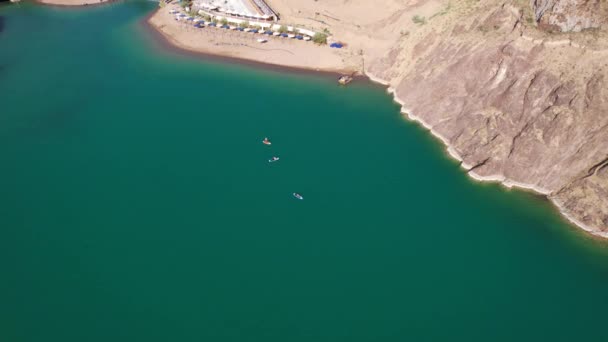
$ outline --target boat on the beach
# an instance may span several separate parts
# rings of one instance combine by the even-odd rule
[[[267,161],[270,163],[272,163],[280,160],[280,158],[275,156],[272,157],[272,158]]]
[[[271,145],[271,143],[268,138],[265,137],[263,141],[261,142],[266,145]]]
[[[267,41],[266,39],[260,38],[256,40],[258,41],[256,42],[261,43],[266,43]]]
[[[303,200],[303,196],[299,194],[294,192],[293,195],[293,196],[299,200]]]
[[[353,81],[353,79],[354,78],[348,75],[343,75],[338,79],[338,83],[341,85],[346,85]]]

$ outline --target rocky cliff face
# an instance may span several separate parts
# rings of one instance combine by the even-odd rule
[[[566,32],[577,32],[587,29],[597,29],[608,24],[608,3],[604,0],[531,0],[531,5],[534,11],[535,19],[542,28]]]
[[[420,121],[446,144],[451,155],[462,161],[463,168],[474,178],[501,182],[506,185],[528,188],[544,194],[572,221],[595,234],[608,237],[608,25],[607,0],[326,0],[314,2],[301,0],[272,0],[273,4],[285,5],[278,9],[291,22],[303,23],[320,30],[327,26],[334,35],[347,43],[353,59],[364,58],[365,74],[388,85],[410,118]]]
[[[419,26],[415,35],[403,36],[388,54],[369,63],[368,74],[388,82],[409,116],[422,122],[447,144],[452,155],[461,160],[464,168],[474,177],[533,189],[548,196],[568,218],[596,234],[608,237],[608,47],[605,32],[589,34],[553,35],[537,29],[526,20],[527,8],[520,6],[518,1],[488,1],[466,7],[450,8],[454,12],[437,22]],[[596,12],[581,12],[579,5],[593,8],[599,1],[540,1],[533,1],[534,16],[553,25],[557,22],[549,18],[562,18],[566,30],[577,30],[593,25]],[[587,20],[583,13],[593,14]]]

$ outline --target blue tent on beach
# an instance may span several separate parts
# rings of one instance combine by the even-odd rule
[[[272,31],[268,30],[263,33],[267,35],[271,35],[274,33]]]
[[[339,43],[334,43],[330,44],[330,47],[333,48],[342,48],[343,46],[343,44]]]

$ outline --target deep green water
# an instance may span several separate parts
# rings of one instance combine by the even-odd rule
[[[608,341],[606,314],[608,307],[608,244],[591,239],[565,223],[548,203],[530,194],[472,182],[443,151],[443,147],[424,130],[399,116],[399,109],[381,87],[360,83],[339,89],[332,78],[294,74],[202,60],[164,51],[140,24],[155,6],[154,2],[132,2],[80,9],[51,8],[27,4],[0,6],[0,162],[0,342],[159,341],[261,341],[265,342],[380,341]],[[264,136],[272,137],[272,148],[259,143]],[[290,193],[301,192],[306,200],[297,202]],[[282,160],[270,166],[266,161],[275,154]]]

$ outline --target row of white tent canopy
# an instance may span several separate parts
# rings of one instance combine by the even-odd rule
[[[295,27],[287,26],[288,33],[287,34],[287,38],[293,38],[297,36],[294,33],[301,35],[304,35],[303,40],[310,40],[312,36],[314,36],[316,32],[309,30]],[[268,30],[272,30],[274,35],[280,35],[279,29],[281,28],[281,25],[276,24],[264,23],[252,23],[262,28],[261,34]],[[173,9],[168,12],[176,15],[176,19],[180,21],[180,17],[184,17],[190,19],[194,19],[193,22],[197,22],[201,19],[195,19],[175,9]],[[238,25],[246,21],[230,18],[224,18],[229,22],[229,23]],[[215,16],[215,20],[220,20],[225,19],[219,16]],[[251,29],[244,29],[248,31]],[[200,15],[203,12],[199,12]]]
[[[258,26],[264,29],[269,29],[275,31],[279,31],[283,25],[269,23],[259,22],[253,22],[239,19],[217,16],[213,16],[218,20],[226,19],[229,23],[240,24],[246,22],[253,26]],[[312,37],[317,33],[311,30],[296,27],[292,26],[286,26],[287,30],[289,33],[293,32],[305,35]]]
[[[254,14],[237,11],[228,10],[224,8],[218,6],[206,4],[207,3],[203,3],[199,5],[206,9],[216,11],[232,15],[244,17],[256,19],[263,19],[265,20],[273,18],[269,15],[264,15]]]

